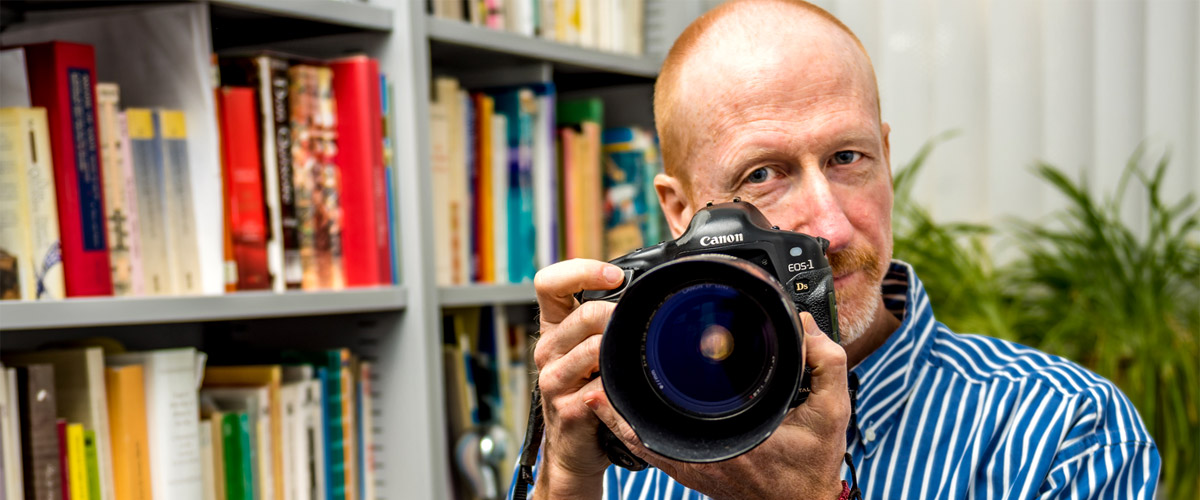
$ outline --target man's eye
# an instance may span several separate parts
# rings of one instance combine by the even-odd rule
[[[747,181],[751,183],[762,183],[768,180],[770,176],[770,172],[768,168],[763,167],[755,170],[747,177]]]
[[[859,160],[862,156],[862,154],[854,151],[838,151],[833,158],[833,162],[838,165],[846,165],[851,164]]]

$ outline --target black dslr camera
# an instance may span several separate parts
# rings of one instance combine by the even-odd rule
[[[624,417],[647,448],[670,459],[691,462],[714,462],[732,458],[751,450],[770,436],[789,411],[808,397],[803,334],[797,312],[808,311],[835,342],[839,340],[832,271],[825,255],[828,240],[774,228],[755,206],[735,199],[732,203],[711,204],[696,213],[681,238],[636,251],[611,261],[625,271],[625,282],[616,290],[582,292],[581,301],[602,300],[618,302],[599,348],[600,375],[611,404]],[[601,442],[613,463],[636,471],[646,466],[602,425]]]

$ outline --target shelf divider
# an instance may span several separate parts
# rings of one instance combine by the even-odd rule
[[[407,296],[405,287],[379,287],[375,288],[356,288],[334,291],[276,293],[272,292],[238,292],[221,295],[202,296],[114,297],[80,298],[40,302],[0,301],[0,331],[164,323],[197,322],[390,311],[399,311],[405,309]]]
[[[532,283],[506,284],[501,285],[485,284],[477,284],[457,286],[446,286],[438,288],[438,299],[441,307],[461,307],[491,305],[514,305],[525,304],[532,305],[536,303],[536,296],[534,287]]]

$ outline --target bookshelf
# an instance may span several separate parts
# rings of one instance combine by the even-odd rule
[[[553,78],[563,92],[635,85],[648,97],[660,60],[603,52],[473,26],[428,15],[423,0],[371,0],[367,3],[326,0],[198,0],[190,3],[205,6],[212,50],[271,48],[319,58],[362,51],[376,58],[393,83],[392,128],[396,232],[392,247],[399,254],[400,286],[320,292],[242,292],[233,294],[177,297],[73,299],[48,303],[0,303],[0,330],[6,345],[36,345],[37,336],[86,336],[130,325],[134,336],[144,328],[202,330],[201,326],[251,324],[255,334],[286,342],[289,333],[270,330],[308,326],[303,340],[356,347],[375,362],[377,492],[380,499],[451,498],[452,450],[445,445],[446,400],[441,347],[442,308],[499,305],[530,308],[537,303],[532,284],[438,287],[436,279],[430,162],[429,102],[432,77],[438,74],[538,75]],[[4,29],[39,16],[71,16],[73,10],[98,6],[126,9],[154,9],[158,3],[15,0],[3,2]],[[338,318],[361,313],[383,320],[364,322]],[[152,342],[171,342],[167,335]]]

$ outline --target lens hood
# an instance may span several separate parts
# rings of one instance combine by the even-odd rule
[[[649,270],[626,287],[612,315],[601,344],[599,356],[601,378],[610,402],[648,449],[673,460],[701,463],[725,460],[743,454],[767,439],[784,419],[799,388],[805,360],[801,326],[792,299],[783,290],[777,279],[759,266],[745,260],[721,254],[702,254],[677,259]],[[728,327],[744,331],[725,335],[742,343],[716,348],[712,367],[696,360],[695,332],[674,333],[656,314],[689,307],[693,310],[736,309],[717,312],[739,320]],[[737,380],[739,385],[731,391],[713,387],[716,410],[691,402],[699,391],[703,400],[707,373],[718,373],[720,381]],[[750,352],[737,364],[720,365],[729,352]],[[671,348],[687,360],[664,364],[660,359],[674,360]],[[709,297],[733,297],[721,303],[702,303]],[[683,390],[671,386],[670,378],[685,386]],[[687,345],[672,346],[677,339],[688,339]],[[710,288],[724,295],[707,293]],[[746,329],[748,323],[759,327]]]

